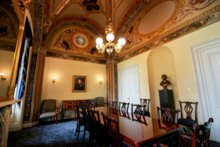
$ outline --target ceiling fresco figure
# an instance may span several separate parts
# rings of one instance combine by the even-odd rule
[[[14,29],[13,24],[10,18],[4,11],[0,11],[0,21],[1,19],[0,24],[0,37],[15,38],[16,38],[15,34],[15,30]]]

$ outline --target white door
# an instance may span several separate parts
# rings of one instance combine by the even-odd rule
[[[192,57],[194,61],[194,67],[196,79],[197,86],[197,90],[199,95],[199,104],[202,116],[201,124],[202,123],[207,122],[208,118],[212,117],[214,120],[214,122],[211,129],[211,140],[220,141],[220,87],[220,37],[213,39],[206,42],[204,42],[193,47],[192,48]]]
[[[139,78],[138,69],[138,65],[136,65],[120,70],[119,77],[120,84],[119,89],[120,87],[119,92],[120,92],[119,99],[120,102],[127,102],[135,104],[139,104],[140,102]],[[131,109],[129,107],[129,113]]]

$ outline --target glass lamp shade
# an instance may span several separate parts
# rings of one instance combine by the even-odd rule
[[[102,38],[97,38],[96,40],[96,44],[102,44],[103,42]]]
[[[126,42],[124,38],[120,38],[118,41],[118,44],[125,45]]]
[[[107,41],[113,41],[114,39],[114,35],[112,33],[108,33],[110,34],[106,34],[108,35],[106,37]]]

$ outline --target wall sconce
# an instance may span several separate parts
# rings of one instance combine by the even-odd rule
[[[7,80],[6,79],[4,76],[5,74],[4,73],[0,73],[1,78],[0,79],[1,83],[5,81],[3,80]]]
[[[102,85],[103,79],[100,79],[100,80],[99,84]]]
[[[52,83],[54,84],[56,81],[56,79],[55,81],[56,77],[53,77]]]

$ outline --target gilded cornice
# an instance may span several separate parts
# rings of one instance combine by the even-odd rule
[[[141,44],[131,48],[131,49],[125,52],[125,51],[118,55],[118,62],[120,62],[131,58],[135,56],[145,52],[149,50],[153,49],[158,46],[160,46],[168,42],[172,41],[188,34],[195,31],[219,21],[220,21],[220,5],[217,6],[207,11],[180,25],[162,34],[161,34],[154,38]]]

